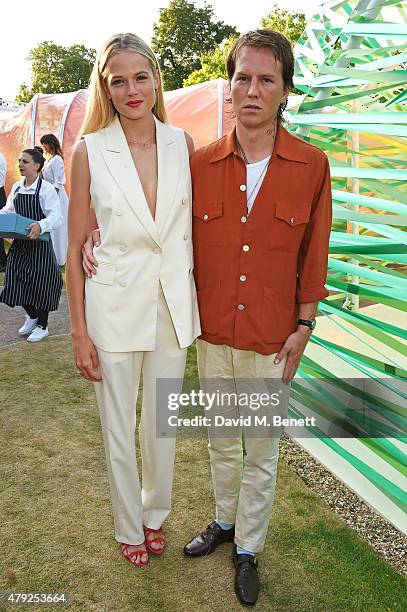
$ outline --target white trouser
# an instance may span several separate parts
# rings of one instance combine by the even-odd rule
[[[274,498],[279,450],[279,436],[275,434],[271,437],[255,437],[244,434],[244,430],[237,428],[230,437],[220,437],[216,429],[210,427],[208,431],[209,435],[209,453],[216,506],[216,518],[224,523],[235,524],[235,544],[253,552],[261,552],[264,547]],[[204,384],[206,379],[215,379],[223,393],[240,393],[246,391],[251,379],[255,390],[260,388],[262,382],[256,383],[256,379],[274,379],[281,380],[285,363],[285,359],[278,365],[274,364],[275,354],[265,356],[253,351],[240,350],[224,345],[214,345],[198,339],[197,344],[198,367],[200,378]],[[238,405],[234,404],[222,409],[222,414],[233,419],[241,416]],[[286,413],[288,406],[288,388],[283,400],[284,404],[279,406],[278,413]],[[243,451],[243,437],[244,441],[245,455]]]
[[[185,367],[187,349],[180,349],[171,318],[163,293],[159,289],[156,350],[146,352],[108,352],[98,349],[103,380],[95,385],[101,420],[113,510],[116,541],[136,545],[144,542],[143,525],[155,529],[160,527],[170,512],[175,444],[175,438],[156,438],[156,410],[168,410],[168,406],[156,406],[156,381],[161,378],[170,379],[171,392],[180,393]],[[136,412],[136,402],[141,372],[143,376],[143,392],[141,421],[139,427],[139,438],[142,462],[142,489],[137,468],[135,444]]]

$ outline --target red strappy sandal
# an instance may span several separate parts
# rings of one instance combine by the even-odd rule
[[[120,545],[121,551],[124,557],[134,565],[137,567],[143,567],[147,566],[148,562],[141,562],[136,563],[137,558],[142,556],[144,554],[148,554],[147,550],[145,547],[142,549],[131,551],[127,550],[133,545],[121,543]]]
[[[162,529],[163,528],[156,529],[148,528],[144,527],[145,541],[146,546],[149,551],[158,555],[160,555],[163,553],[165,545],[164,535]],[[162,549],[158,550],[150,546],[152,542],[157,542],[163,545]],[[147,539],[149,534],[162,534],[154,538]]]

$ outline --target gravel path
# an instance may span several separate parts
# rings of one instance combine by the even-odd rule
[[[17,307],[11,308],[0,302],[0,349],[17,343],[26,342],[26,338],[18,335],[18,330],[24,322],[25,312],[22,307]],[[65,288],[62,293],[58,311],[49,313],[49,329],[50,337],[57,335],[66,334],[70,332],[69,324],[67,298]]]
[[[400,532],[374,511],[294,441],[284,435],[281,442],[280,450],[282,458],[287,462],[302,479],[310,489],[316,492],[330,507],[333,511],[343,518],[349,527],[353,529],[384,557],[386,561],[401,573],[407,575],[407,537]],[[18,330],[24,321],[24,310],[20,307],[10,308],[0,302],[0,350],[17,343],[26,342],[26,339],[18,335]],[[63,290],[58,311],[50,313],[49,322],[50,336],[69,334],[69,324],[66,291]]]
[[[281,455],[285,462],[292,467],[310,489],[317,493],[330,507],[338,515],[379,553],[384,557],[386,561],[402,574],[407,575],[407,537],[373,510],[354,493],[293,440],[285,436],[281,439],[280,450]]]

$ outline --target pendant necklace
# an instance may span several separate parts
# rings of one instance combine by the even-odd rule
[[[134,138],[129,137],[129,139],[126,135],[126,139],[129,146],[134,145],[138,146],[139,147],[144,150],[145,149],[147,149],[151,147],[155,144],[156,138],[155,133],[151,138],[144,142],[142,142]]]
[[[267,163],[264,167],[254,186],[251,191],[247,196],[247,204],[249,204],[251,198],[256,189],[256,188],[260,181],[264,176],[267,171],[271,161],[272,157],[272,153],[271,153]],[[242,156],[246,166],[251,164],[250,163],[236,135],[235,140],[236,138],[236,144]],[[272,133],[275,134],[275,126]]]

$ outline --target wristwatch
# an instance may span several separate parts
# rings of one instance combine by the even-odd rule
[[[315,329],[316,325],[316,320],[315,318],[313,319],[299,319],[297,322],[298,325],[302,325],[308,327],[311,331],[311,332]]]

